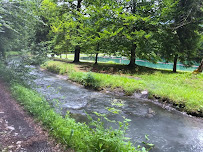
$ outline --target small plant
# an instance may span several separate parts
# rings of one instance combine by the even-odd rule
[[[151,143],[149,143],[149,139],[150,140],[148,136],[150,135],[145,135],[146,142],[143,141],[142,143],[145,144],[148,150],[151,150],[155,145]]]
[[[98,86],[98,82],[95,78],[94,75],[90,72],[89,72],[83,76],[83,84],[85,87],[97,89],[99,85]]]
[[[53,65],[48,67],[47,66],[47,70],[54,73],[59,74],[60,73],[60,69],[59,66],[55,65]]]

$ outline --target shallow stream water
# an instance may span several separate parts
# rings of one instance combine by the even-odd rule
[[[107,115],[109,119],[121,121],[123,120],[122,116],[132,120],[129,124],[130,124],[129,129],[127,132],[126,136],[131,138],[131,141],[137,145],[142,143],[142,141],[146,141],[145,135],[149,135],[150,142],[156,145],[150,152],[203,152],[203,120],[200,118],[191,117],[187,115],[172,109],[169,111],[164,109],[160,106],[153,103],[145,99],[138,98],[134,97],[124,97],[116,96],[88,90],[82,87],[72,83],[66,80],[67,78],[63,76],[56,75],[45,71],[42,71],[34,67],[30,74],[37,76],[34,82],[37,87],[37,91],[44,95],[50,103],[59,108],[55,109],[64,116],[68,110],[71,112],[73,117],[78,121],[83,122],[88,120],[85,115],[85,111],[93,117],[94,117],[93,112],[97,112],[102,113]],[[112,107],[112,103],[122,103],[125,105],[117,109],[121,110],[120,115],[116,114],[113,114],[105,108]],[[109,123],[106,123],[107,126],[113,124]]]

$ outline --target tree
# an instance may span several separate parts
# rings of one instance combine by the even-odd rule
[[[70,39],[67,31],[70,30],[70,25],[68,21],[70,21],[70,17],[65,14],[69,11],[69,7],[62,3],[60,4],[56,1],[47,0],[43,0],[41,4],[40,11],[39,15],[40,14],[47,25],[46,27],[49,27],[43,32],[49,32],[49,34],[46,34],[50,37],[45,41],[47,41],[49,48],[51,48],[52,51],[51,52],[53,53],[61,56],[62,53],[67,53],[70,48]]]
[[[48,21],[48,23],[51,28],[50,34],[51,40],[51,45],[53,46],[55,54],[60,54],[64,52],[64,49],[69,50],[75,49],[74,50],[75,54],[73,63],[74,62],[79,62],[80,50],[81,50],[80,33],[79,34],[80,26],[80,13],[82,2],[82,0],[65,1],[58,3],[60,2],[49,0],[43,0],[42,3],[41,11],[44,18],[45,17]]]
[[[124,1],[119,1],[118,6],[118,8],[114,9],[115,14],[114,16],[115,20],[113,29],[114,28],[116,30],[120,29],[120,31],[114,36],[111,39],[116,49],[121,55],[128,56],[130,60],[129,66],[135,67],[135,61],[136,57],[139,57],[145,59],[149,59],[149,57],[148,56],[153,54],[155,50],[156,49],[152,49],[153,47],[152,43],[153,43],[151,38],[153,34],[156,30],[156,24],[155,11],[154,7],[155,1],[147,1],[131,0],[128,0]],[[154,59],[156,58],[152,58],[150,59]]]
[[[198,68],[192,72],[195,74],[201,73],[203,70],[203,58]]]
[[[74,61],[75,63],[79,62],[80,54],[80,48],[81,50],[80,45],[76,45],[75,50],[75,54],[73,63]],[[80,12],[82,0],[77,0],[77,12],[79,13]],[[78,24],[76,28],[77,28],[77,30],[80,28]],[[77,18],[76,19],[77,21]]]
[[[32,42],[35,35],[36,30],[34,28],[35,24],[41,22],[41,20],[40,19],[34,11],[34,5],[36,4],[34,0],[26,1],[17,0],[14,0],[10,1],[4,1],[0,2],[0,6],[1,5],[0,9],[2,16],[0,22],[3,23],[1,27],[0,39],[1,53],[4,58],[5,58],[5,51],[14,50],[29,50]]]
[[[162,27],[160,34],[164,34],[161,36],[162,49],[160,53],[161,53],[163,58],[167,61],[173,61],[174,65],[173,68],[173,72],[176,72],[177,68],[176,68],[178,60],[187,66],[194,64],[193,62],[194,58],[198,55],[198,51],[200,38],[200,35],[198,31],[200,30],[202,22],[201,16],[203,15],[201,9],[202,5],[202,1],[198,0],[196,1],[190,0],[184,1],[186,0],[180,0],[176,3],[176,7],[173,7],[168,13],[165,18],[166,18],[165,23]],[[169,40],[170,43],[168,43]]]
[[[17,16],[20,13],[18,7],[19,9],[19,3],[14,1],[15,2],[1,1],[0,4],[0,15],[1,13],[0,20],[0,58],[1,56],[4,60],[6,57],[6,51],[12,49],[10,48],[14,45],[11,45],[15,42],[14,41],[17,36],[16,32],[17,33],[19,32],[18,28],[22,26],[21,25],[19,21],[23,21],[21,19],[15,20]],[[18,44],[17,43],[17,41],[15,41],[16,43],[15,48]]]
[[[110,27],[112,22],[111,21],[112,9],[111,5],[108,0],[99,0],[97,1],[88,1],[85,6],[84,13],[84,14],[86,14],[81,17],[81,22],[82,24],[80,32],[83,49],[86,53],[92,54],[96,54],[95,60],[95,64],[97,64],[98,58],[98,54],[101,53],[108,52],[108,50],[106,50],[106,46],[108,45],[108,41],[105,41],[110,38],[112,34],[111,32],[112,32]]]

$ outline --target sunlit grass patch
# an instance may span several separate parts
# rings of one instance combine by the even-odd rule
[[[171,73],[172,74],[166,73],[154,73],[156,74],[145,75],[147,74],[140,75],[136,75],[136,74],[133,76],[138,76],[143,79],[146,85],[146,87],[151,93],[164,98],[167,98],[174,101],[175,103],[180,104],[184,104],[185,106],[186,111],[193,111],[191,112],[198,111],[203,111],[203,74],[198,75],[194,75],[191,73],[175,73],[177,74]]]
[[[55,61],[49,61],[45,62],[42,66],[42,67],[47,68],[48,71],[59,74],[63,74],[70,73],[74,72],[74,68],[73,65],[64,63],[65,62]]]

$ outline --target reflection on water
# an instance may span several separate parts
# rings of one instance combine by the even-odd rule
[[[67,110],[71,112],[73,117],[78,121],[86,121],[85,111],[94,117],[93,112],[97,112],[107,114],[108,118],[120,121],[123,120],[122,116],[132,120],[130,123],[129,129],[127,132],[126,136],[130,137],[132,142],[136,142],[136,144],[141,144],[141,142],[145,140],[145,134],[149,135],[150,141],[148,141],[156,145],[152,152],[199,152],[203,151],[203,123],[202,119],[198,118],[193,118],[173,110],[167,111],[156,105],[143,99],[139,99],[128,97],[119,97],[111,95],[104,94],[97,92],[91,91],[75,85],[67,81],[62,78],[50,73],[36,69],[35,69],[30,73],[38,78],[34,81],[37,86],[37,91],[44,95],[51,103],[57,107],[59,107],[55,109],[62,114],[66,114]],[[106,108],[109,107],[116,107],[112,106],[112,101],[118,101],[124,103],[124,106],[120,107],[117,107],[121,112],[119,115],[110,113]],[[113,125],[109,123],[105,125]]]

